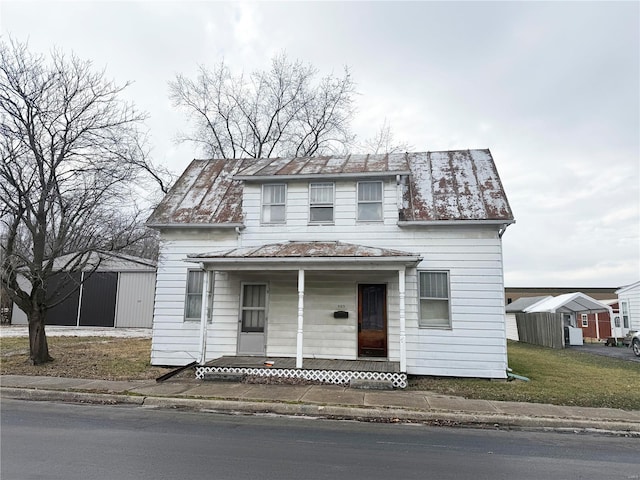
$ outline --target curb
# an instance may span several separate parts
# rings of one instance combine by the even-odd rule
[[[422,423],[439,426],[509,429],[548,430],[575,433],[597,433],[640,438],[640,423],[602,420],[590,420],[570,418],[538,417],[498,414],[471,414],[466,412],[424,411],[373,407],[369,408],[349,406],[231,400],[161,397],[33,389],[2,387],[0,391],[0,397],[5,398],[39,401],[56,401],[88,404],[111,405],[123,404],[168,409],[183,409],[236,414],[270,414],[292,416],[300,416],[382,423]]]

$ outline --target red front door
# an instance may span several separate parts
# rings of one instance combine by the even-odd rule
[[[386,285],[382,284],[362,284],[358,286],[358,356],[363,357],[387,357],[387,324]]]

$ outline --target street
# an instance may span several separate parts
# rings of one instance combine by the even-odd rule
[[[142,407],[77,405],[3,399],[1,407],[1,478],[5,480],[24,479],[192,479],[385,479],[539,479],[543,478],[566,479],[640,479],[640,439],[581,434],[440,428],[418,425],[380,424],[267,416],[236,416],[202,412],[151,409]]]

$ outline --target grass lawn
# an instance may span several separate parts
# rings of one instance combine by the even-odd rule
[[[547,403],[561,405],[595,407],[605,407],[640,410],[640,364],[566,349],[559,350],[514,342],[508,342],[509,366],[513,369],[513,373],[530,378],[529,382],[520,381],[502,382],[474,379],[421,377],[412,379],[409,386],[413,389],[428,390],[444,394],[479,399]]]
[[[416,390],[427,390],[443,394],[479,399],[518,401],[594,407],[605,407],[640,410],[640,364],[569,350],[557,350],[509,341],[508,348],[509,364],[515,373],[530,378],[530,382],[519,381],[499,382],[475,379],[416,377],[411,379],[409,388]],[[149,366],[151,339],[133,339],[90,337],[49,337],[50,354],[55,358],[54,362],[35,367],[28,364],[28,338],[0,338],[0,374],[37,375],[116,380],[133,379],[152,379],[166,373],[168,369]],[[194,372],[183,372],[183,376],[192,376]]]
[[[49,351],[55,361],[39,366],[33,366],[28,363],[28,355],[29,349],[28,338],[0,338],[0,374],[35,375],[114,380],[139,379],[152,379],[166,373],[167,369],[150,366],[150,354],[151,340],[143,338],[71,337],[48,337]]]

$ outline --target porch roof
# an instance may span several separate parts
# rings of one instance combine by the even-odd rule
[[[279,243],[269,244],[258,246],[237,248],[223,251],[188,255],[187,260],[193,262],[227,264],[254,264],[265,263],[287,265],[291,268],[291,264],[331,264],[334,269],[336,264],[353,263],[376,263],[412,265],[422,260],[420,256],[414,253],[390,249],[371,247],[337,241],[290,241]]]

